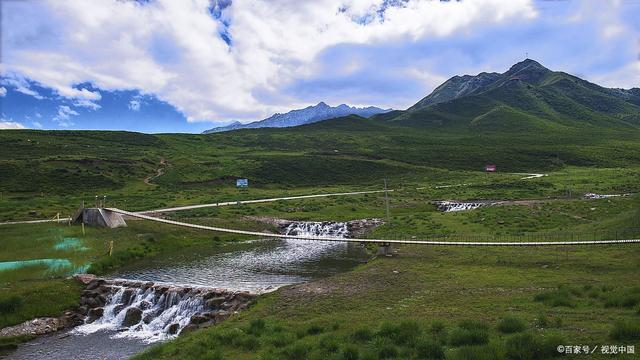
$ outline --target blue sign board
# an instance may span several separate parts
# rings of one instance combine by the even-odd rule
[[[248,187],[248,179],[237,179],[236,182],[236,187],[239,188],[244,188]]]

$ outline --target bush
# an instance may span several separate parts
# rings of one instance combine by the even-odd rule
[[[441,335],[441,334],[445,333],[446,328],[445,324],[442,321],[436,320],[434,321],[433,321],[430,327],[430,332],[435,335]]]
[[[545,328],[549,326],[549,321],[546,315],[547,314],[541,313],[537,316],[536,321],[536,323],[538,327],[543,328]]]
[[[316,324],[312,325],[311,325],[307,328],[306,333],[309,335],[316,335],[321,333],[324,332],[324,328],[318,325],[314,325]]]
[[[518,317],[509,315],[504,317],[498,324],[497,327],[498,331],[509,334],[512,333],[521,332],[525,330],[527,326],[525,321]]]
[[[426,338],[428,339],[421,339],[416,345],[416,355],[417,359],[434,360],[439,360],[444,359],[444,352],[443,347],[434,340]]]
[[[615,323],[613,328],[610,333],[610,337],[615,340],[636,340],[640,339],[640,321],[636,320],[627,320],[625,321],[619,321]]]
[[[529,333],[520,334],[514,335],[506,340],[505,344],[506,354],[508,359],[519,360],[537,359],[536,354],[540,353],[543,346],[542,341],[538,338]]]
[[[359,329],[357,329],[351,336],[352,340],[356,341],[357,342],[367,342],[371,340],[373,336],[372,332],[369,329],[363,328]]]
[[[250,322],[249,328],[247,332],[250,334],[259,335],[265,329],[266,325],[264,320],[262,319],[255,319]]]
[[[342,358],[344,360],[358,360],[360,356],[359,357],[359,353],[358,348],[352,345],[347,345],[341,350]]]
[[[237,337],[231,342],[237,347],[239,347],[247,351],[253,351],[259,348],[260,347],[260,343],[258,339],[254,336],[250,335],[244,335],[242,336]]]
[[[332,335],[325,335],[320,339],[319,343],[320,347],[329,353],[337,353],[339,349],[339,344],[336,338]]]
[[[284,332],[278,332],[273,334],[267,338],[267,342],[273,346],[277,348],[280,348],[290,344],[294,342],[295,341],[295,337],[292,333]]]
[[[5,298],[0,298],[0,314],[4,315],[5,314],[9,314],[14,313],[20,309],[23,306],[24,302],[20,296],[13,295]]]
[[[550,291],[535,295],[534,297],[534,301],[542,302],[549,306],[556,307],[560,306],[567,307],[575,307],[575,303],[574,296],[566,287],[560,287],[556,290]]]
[[[398,350],[396,346],[392,342],[385,338],[378,338],[375,342],[375,347],[378,359],[385,359],[394,358],[398,356]]]
[[[228,345],[233,343],[234,339],[241,337],[245,335],[243,331],[241,329],[237,328],[232,328],[234,329],[225,330],[217,332],[214,336],[220,343],[224,345]]]
[[[389,339],[398,345],[413,344],[420,335],[422,330],[419,324],[414,321],[403,321],[398,324],[394,324],[386,322],[381,325],[377,333],[377,336]]]
[[[500,345],[502,344],[494,343],[484,345],[476,346],[465,346],[461,347],[452,353],[451,359],[456,360],[500,360],[505,359],[505,353],[504,348]]]
[[[297,342],[286,347],[282,350],[281,354],[282,354],[281,358],[293,360],[298,360],[306,358],[309,350],[308,346],[300,342]]]
[[[487,344],[489,339],[488,327],[485,323],[474,321],[463,321],[449,333],[449,342],[451,346],[472,345]]]
[[[561,354],[557,352],[557,346],[563,343],[564,339],[558,335],[550,335],[545,338],[529,333],[522,333],[511,336],[505,343],[506,355],[508,359],[517,360],[526,360],[549,359],[561,355]]]
[[[631,308],[639,304],[640,304],[640,287],[634,287],[636,288],[626,289],[614,292],[610,292],[603,296],[605,300],[604,305],[606,307],[620,307]]]

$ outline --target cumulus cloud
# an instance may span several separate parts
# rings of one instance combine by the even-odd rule
[[[128,107],[130,110],[135,111],[139,111],[142,103],[142,99],[141,96],[134,96],[129,102]]]
[[[2,87],[0,87],[0,97],[2,97],[6,96],[7,92],[6,88]]]
[[[57,116],[56,114],[51,120],[56,123],[61,127],[69,127],[75,124],[70,120],[72,116],[76,116],[80,114],[66,105],[61,105],[58,108]]]
[[[100,109],[101,107],[100,105],[90,100],[86,99],[77,99],[73,101],[73,105],[77,107],[84,107],[94,111]]]
[[[0,130],[11,129],[23,129],[26,127],[20,123],[9,120],[3,118],[1,119],[0,120]]]
[[[258,0],[248,1],[194,0],[188,1],[158,0],[146,2],[124,1],[43,0],[35,2],[9,2],[4,4],[3,41],[3,65],[6,70],[18,73],[56,90],[61,96],[92,101],[99,98],[99,93],[73,86],[87,81],[104,90],[141,90],[173,105],[191,121],[206,120],[251,119],[312,101],[293,94],[280,94],[279,90],[285,85],[314,75],[319,65],[314,60],[322,51],[344,44],[381,44],[397,41],[412,42],[427,38],[437,38],[469,32],[476,28],[532,19],[538,14],[531,0],[486,0],[445,2],[430,0],[391,1],[385,0]]]

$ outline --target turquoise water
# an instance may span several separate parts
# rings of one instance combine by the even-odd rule
[[[57,250],[65,250],[86,251],[90,249],[84,246],[83,246],[80,240],[81,239],[69,237],[65,237],[60,242],[55,245],[54,244],[54,249]]]
[[[47,266],[49,272],[64,272],[69,275],[85,272],[88,268],[90,264],[86,264],[79,266],[75,266],[67,259],[34,259],[31,260],[0,262],[0,271],[7,271],[14,270],[30,266],[35,266],[42,265]]]

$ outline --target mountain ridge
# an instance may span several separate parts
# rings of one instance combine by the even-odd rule
[[[244,124],[237,121],[225,126],[210,129],[203,132],[204,134],[222,132],[240,129],[253,128],[277,128],[299,126],[333,118],[336,118],[351,115],[357,115],[366,118],[368,118],[374,115],[391,111],[393,109],[383,109],[372,106],[359,108],[350,106],[343,104],[333,107],[328,105],[324,102],[320,102],[316,105],[312,105],[302,109],[297,109],[284,113],[276,113],[265,119]]]

